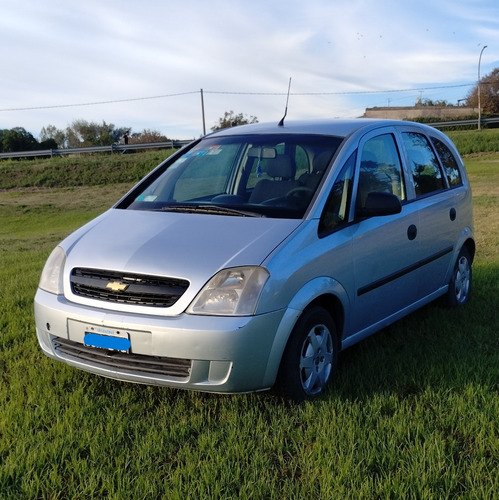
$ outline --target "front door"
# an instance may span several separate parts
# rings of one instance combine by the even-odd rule
[[[387,129],[386,133],[367,136],[360,145],[357,165],[358,177],[356,200],[356,209],[363,208],[369,192],[385,192],[397,195],[402,203],[402,212],[394,215],[360,218],[353,227],[353,245],[355,284],[354,296],[356,316],[352,320],[352,334],[366,334],[391,322],[395,315],[416,300],[419,276],[418,269],[413,266],[419,260],[420,242],[418,237],[419,215],[414,203],[406,203],[406,185],[399,152],[393,131]]]

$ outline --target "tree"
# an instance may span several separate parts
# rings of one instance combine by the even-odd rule
[[[215,126],[210,129],[214,131],[222,129],[247,124],[258,123],[258,119],[254,116],[250,116],[249,118],[241,113],[236,115],[232,110],[229,112],[225,112],[223,117],[220,118]]]
[[[168,140],[164,135],[157,131],[146,129],[139,133],[131,133],[131,127],[117,127],[113,124],[108,124],[104,121],[100,124],[79,119],[75,121],[64,130],[58,129],[52,125],[42,128],[40,135],[41,141],[46,141],[51,140],[56,143],[56,148],[73,148],[89,146],[106,146],[121,143],[126,132],[130,138],[130,143],[140,143],[163,142]]]
[[[40,142],[40,149],[43,150],[54,149],[58,149],[58,145],[56,141],[53,139],[49,138]]]
[[[55,144],[55,148],[51,148],[53,149],[64,148],[66,145],[66,135],[64,131],[58,129],[53,125],[48,125],[47,127],[43,127],[40,133],[40,140],[44,143],[47,141],[53,141]]]
[[[160,142],[164,142],[168,141],[168,138],[159,132],[154,130],[145,129],[139,133],[133,133],[130,139],[130,144],[139,144]]]
[[[32,151],[39,149],[40,145],[33,135],[20,126],[9,130],[2,130],[0,134],[0,151],[5,152]]]
[[[421,106],[436,107],[444,107],[453,106],[448,101],[444,100],[438,100],[434,101],[430,99],[426,98],[422,100],[418,99],[417,104]]]
[[[76,120],[64,130],[58,129],[52,125],[42,128],[40,135],[42,141],[52,140],[56,143],[58,148],[72,148],[90,146],[106,146],[119,143],[125,132],[129,131],[131,127],[124,127],[116,128],[114,124],[107,124],[104,120],[101,124],[94,122],[88,122],[85,120],[80,119]]]
[[[499,68],[495,68],[491,73],[480,79],[480,102],[483,112],[487,114],[499,114]],[[478,107],[478,83],[469,93],[466,99],[466,105],[470,107]]]
[[[126,131],[130,130],[130,127],[122,127],[117,129],[114,124],[108,124],[104,121],[100,124],[93,122],[89,122],[80,119],[74,121],[71,125],[66,128],[65,135],[65,147],[72,147],[99,146],[107,146],[118,143]]]

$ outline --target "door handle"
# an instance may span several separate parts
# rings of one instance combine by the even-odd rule
[[[417,235],[417,227],[413,224],[412,224],[408,227],[407,231],[407,235],[409,240],[411,240],[411,241],[415,239]]]

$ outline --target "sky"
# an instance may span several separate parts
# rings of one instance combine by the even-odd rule
[[[444,100],[455,105],[477,84],[479,60],[482,78],[499,65],[499,0],[260,0],[87,0],[81,3],[69,0],[6,0],[0,9],[0,129],[23,127],[39,140],[42,128],[51,125],[63,130],[75,120],[113,124],[138,133],[145,129],[158,131],[172,139],[194,139],[209,131],[228,110],[257,118],[259,122],[278,121],[284,113],[289,83],[290,90],[287,119],[348,118],[361,116],[367,106],[413,106],[417,99]]]

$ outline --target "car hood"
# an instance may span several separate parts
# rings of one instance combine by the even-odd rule
[[[111,209],[67,238],[62,245],[67,254],[66,267],[67,272],[75,267],[85,267],[173,277],[187,279],[190,283],[190,295],[195,294],[220,269],[245,265],[260,265],[271,252],[301,224],[302,220],[181,213],[157,212]]]

